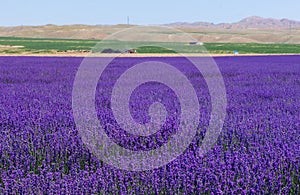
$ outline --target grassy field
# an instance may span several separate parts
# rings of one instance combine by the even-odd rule
[[[240,54],[300,54],[300,45],[296,44],[270,44],[248,43],[206,43],[202,46],[196,45],[190,45],[187,43],[177,42],[173,43],[167,42],[128,42],[111,40],[111,41],[72,39],[54,39],[32,38],[2,37],[0,37],[0,54],[22,54],[26,53],[31,54],[39,54],[48,53],[52,54],[59,53],[86,52],[90,51],[95,52],[100,52],[105,49],[109,48],[116,51],[122,51],[128,49],[136,49],[138,53],[206,53],[207,51],[212,54],[232,54],[234,50],[238,50]]]

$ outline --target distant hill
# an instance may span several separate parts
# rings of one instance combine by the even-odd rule
[[[232,29],[236,30],[249,29],[256,29],[260,30],[265,29],[279,29],[281,30],[293,28],[300,28],[300,21],[296,21],[287,19],[283,19],[265,18],[257,16],[253,16],[240,20],[239,22],[231,23],[221,23],[217,24],[204,22],[193,22],[195,23],[178,22],[169,24],[165,24],[168,26],[179,27],[186,27],[201,28],[222,29]]]
[[[256,16],[252,16],[233,23],[223,23],[217,24],[205,22],[193,22],[195,23],[178,22],[169,24],[165,24],[166,26],[173,27],[190,34],[194,38],[202,42],[223,42],[250,43],[254,42],[259,43],[291,43],[300,44],[300,21],[296,21],[285,19],[264,18]],[[5,27],[0,27],[0,36],[5,37],[22,37],[45,38],[57,38],[80,39],[101,39],[105,38],[113,33],[132,27],[127,25],[83,25],[79,24],[75,25],[66,25],[60,26],[49,24],[48,25],[38,26],[27,26]],[[168,34],[160,33],[156,33],[151,35],[153,39],[159,41],[164,40],[170,36]]]

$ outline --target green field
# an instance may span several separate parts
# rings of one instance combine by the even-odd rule
[[[167,42],[133,42],[117,41],[113,40],[109,41],[93,40],[67,39],[55,39],[33,38],[2,37],[0,38],[0,54],[16,54],[29,53],[33,54],[40,53],[52,53],[76,51],[81,52],[86,52],[91,50],[93,52],[100,52],[105,49],[111,49],[117,51],[122,51],[128,49],[136,49],[138,53],[206,53],[207,51],[212,54],[232,54],[234,50],[238,50],[240,54],[300,54],[300,45],[296,44],[270,44],[248,43],[206,43],[202,46],[196,45],[190,45],[187,43],[177,42],[173,43]],[[202,49],[206,47],[206,50]]]

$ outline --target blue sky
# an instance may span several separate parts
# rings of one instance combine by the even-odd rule
[[[49,1],[35,0],[2,0],[0,4],[0,26],[31,25],[54,24],[60,25],[67,24],[125,24],[128,16],[130,16],[130,23],[135,24],[162,24],[174,22],[187,22],[204,21],[217,23],[226,22],[235,22],[246,17],[255,15],[264,17],[285,18],[300,20],[300,1],[296,0],[286,0],[282,1],[270,0],[249,0],[245,1],[241,0],[207,0],[203,1],[199,0],[174,1],[166,0],[145,0],[147,1],[135,0],[120,1],[108,0],[105,1],[101,0],[53,0]]]

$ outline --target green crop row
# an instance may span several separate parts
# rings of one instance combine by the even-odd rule
[[[20,53],[24,52],[37,53],[47,53],[55,51],[62,52],[72,50],[80,51],[81,50],[86,50],[94,52],[100,52],[105,49],[110,49],[122,51],[130,49],[136,49],[138,53],[206,53],[208,52],[214,54],[229,54],[236,50],[242,54],[283,54],[287,53],[292,54],[300,54],[300,45],[296,44],[271,44],[249,43],[204,43],[204,45],[189,45],[189,43],[175,42],[176,43],[164,42],[141,42],[119,41],[111,40],[111,41],[72,39],[61,39],[39,38],[30,38],[8,37],[0,37],[0,53]]]

